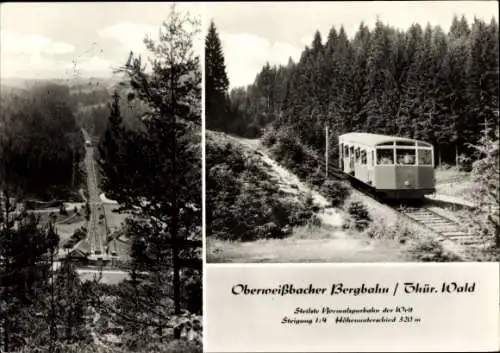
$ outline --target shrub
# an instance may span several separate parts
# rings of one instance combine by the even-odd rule
[[[446,251],[443,247],[438,241],[434,240],[430,240],[423,242],[419,243],[413,246],[409,251],[417,261],[428,262],[444,262],[461,261],[460,257],[450,252]]]
[[[77,242],[86,237],[86,229],[82,228],[79,228],[75,230],[70,239],[75,239],[76,241]]]
[[[199,344],[195,342],[184,340],[175,340],[170,342],[169,342],[166,348],[166,352],[169,353],[202,353],[203,351],[202,346]]]
[[[416,237],[411,227],[409,227],[407,223],[400,220],[395,224],[387,226],[382,220],[374,220],[367,229],[366,232],[367,235],[372,238],[383,238],[395,240],[402,244],[407,243],[409,239],[415,239]]]
[[[225,138],[214,138],[215,134],[207,134],[206,157],[207,174],[206,179],[206,202],[212,206],[207,209],[206,236],[214,236],[221,239],[247,241],[270,238],[282,238],[291,234],[292,226],[319,225],[321,220],[314,215],[318,210],[311,195],[298,200],[291,198],[280,189],[273,177],[268,172],[269,168],[260,157],[246,152],[241,146],[226,142]],[[283,148],[277,137],[274,148]],[[269,131],[268,137],[277,132]]]
[[[60,215],[67,215],[67,211],[66,210],[64,204],[61,204],[59,207],[59,211]]]
[[[371,222],[371,218],[366,207],[360,202],[355,201],[350,204],[348,208],[348,212],[354,220],[354,225],[357,230],[361,231],[366,229]]]
[[[277,141],[276,131],[272,129],[266,131],[262,138],[262,144],[267,147],[271,147],[275,145]]]
[[[307,183],[308,183],[315,186],[320,187],[325,183],[325,176],[323,172],[320,168],[316,168],[315,170],[308,175],[306,179]]]
[[[85,217],[87,221],[90,220],[90,211],[91,213],[90,206],[90,205],[87,201],[85,208]]]
[[[350,187],[346,183],[334,180],[326,180],[321,187],[321,190],[333,207],[341,206],[350,194],[351,192]]]

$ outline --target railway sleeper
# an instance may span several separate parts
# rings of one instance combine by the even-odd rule
[[[438,227],[457,227],[456,225],[441,221],[439,222],[431,222],[423,220],[420,222],[427,223],[425,224],[430,225]]]
[[[453,232],[442,232],[441,234],[450,238],[456,238],[454,237],[462,238],[467,236],[471,236],[472,235],[463,232],[457,231]]]
[[[460,228],[457,226],[453,224],[444,224],[436,225],[438,224],[429,225],[429,226],[438,229],[450,229],[454,231],[460,231]]]
[[[442,232],[460,232],[463,231],[459,228],[455,226],[448,225],[438,226],[426,225],[431,228],[438,230]]]

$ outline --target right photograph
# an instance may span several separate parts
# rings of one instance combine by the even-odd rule
[[[413,2],[232,3],[213,3],[206,7],[205,57],[206,259],[207,263],[376,262],[456,262],[499,261],[500,235],[499,201],[499,36],[497,3],[489,1],[463,2]]]

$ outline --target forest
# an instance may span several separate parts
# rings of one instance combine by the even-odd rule
[[[329,127],[328,156],[329,164],[334,170],[338,160],[338,135],[349,132],[370,132],[418,139],[432,143],[435,149],[435,165],[442,170],[454,165],[472,181],[474,201],[478,206],[469,219],[474,232],[491,240],[496,255],[500,244],[498,176],[499,88],[498,24],[493,17],[488,23],[476,17],[470,24],[464,16],[455,16],[447,32],[439,26],[412,24],[405,30],[397,29],[377,19],[373,29],[362,23],[350,39],[342,26],[332,26],[325,40],[317,30],[312,43],[303,50],[297,63],[289,58],[287,65],[265,64],[249,86],[230,89],[225,63],[231,57],[225,57],[216,24],[211,21],[205,41],[205,56],[206,128],[211,131],[207,143],[207,199],[211,200],[213,214],[207,211],[207,235],[226,239],[229,232],[226,224],[251,210],[256,223],[252,229],[258,230],[257,224],[271,222],[273,226],[259,234],[252,234],[253,238],[273,237],[271,229],[291,224],[290,218],[278,218],[270,206],[279,203],[278,194],[260,185],[262,177],[254,171],[255,162],[249,162],[243,168],[240,162],[246,159],[242,148],[230,148],[215,131],[245,139],[259,139],[260,146],[278,162],[310,185],[317,187],[332,200],[341,202],[349,191],[337,179],[333,170],[331,180],[325,180],[324,168],[325,148],[325,128]],[[241,190],[259,188],[259,199],[237,208],[249,195]],[[230,208],[226,200],[233,200]],[[277,232],[280,238],[285,232]]]
[[[262,136],[263,129],[280,129],[286,126],[304,144],[315,149],[320,155],[324,155],[325,142],[324,131],[327,125],[332,133],[330,146],[336,146],[336,136],[346,132],[370,132],[414,138],[430,142],[436,147],[436,164],[457,164],[470,169],[474,151],[469,144],[477,144],[486,126],[493,130],[498,123],[498,24],[494,18],[488,23],[476,18],[471,24],[463,16],[454,18],[447,32],[438,26],[413,24],[405,31],[397,29],[378,20],[372,30],[362,22],[353,38],[348,38],[344,28],[333,26],[325,39],[316,31],[312,44],[304,49],[297,63],[290,59],[287,65],[272,66],[268,62],[257,75],[253,84],[228,91],[224,78],[217,80],[219,86],[213,91],[224,98],[218,98],[224,108],[222,113],[210,115],[207,108],[207,127],[250,137]],[[330,159],[335,162],[336,150],[332,148]]]
[[[33,87],[27,90],[2,90],[1,98],[0,127],[0,160],[2,181],[9,185],[15,185],[14,192],[26,198],[32,197],[46,201],[57,199],[79,197],[73,194],[81,181],[79,170],[79,163],[84,157],[83,137],[76,119],[69,88],[64,85],[45,83]]]
[[[162,35],[158,41],[145,39],[146,48],[155,58],[150,72],[145,71],[145,58],[135,55],[129,63],[118,70],[120,81],[108,88],[94,87],[79,89],[57,82],[45,82],[22,89],[11,88],[2,92],[2,111],[0,125],[0,352],[202,352],[201,185],[201,68],[198,55],[193,52],[193,38],[199,30],[198,20],[181,14],[173,9],[161,26]],[[101,192],[120,203],[121,210],[129,215],[122,230],[131,243],[130,260],[124,268],[111,268],[125,272],[126,279],[115,284],[103,280],[105,270],[96,268],[94,278],[82,278],[80,266],[63,256],[57,227],[51,218],[43,222],[37,214],[18,210],[18,204],[27,198],[68,200],[68,195],[60,191],[87,187],[85,177],[78,179],[78,165],[86,155],[81,128],[89,130],[93,140]]]

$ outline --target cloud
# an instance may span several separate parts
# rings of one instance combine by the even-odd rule
[[[126,47],[126,50],[131,50],[138,53],[143,53],[146,49],[144,43],[145,36],[151,36],[156,39],[159,29],[150,25],[142,24],[137,24],[129,22],[121,22],[107,27],[97,32],[100,36],[113,39],[119,42]]]
[[[296,61],[300,58],[301,48],[296,47],[287,43],[276,41],[272,42],[264,38],[254,35],[246,33],[238,34],[222,34],[221,38],[225,59],[226,69],[230,82],[230,86],[234,87],[251,84],[254,80],[256,75],[267,61],[272,65],[287,65],[289,57]]]
[[[87,57],[75,59],[73,63],[66,63],[64,66],[66,75],[75,75],[98,77],[109,76],[114,68],[118,66],[109,60],[96,56]]]
[[[64,72],[63,67],[65,62],[53,57],[46,57],[36,53],[29,55],[25,54],[11,54],[2,52],[0,62],[0,76],[3,77],[46,78],[57,77],[61,77]]]
[[[148,57],[147,51],[143,41],[147,37],[151,37],[154,41],[158,41],[161,24],[155,26],[144,24],[138,24],[130,22],[120,22],[113,25],[108,26],[98,32],[99,35],[105,38],[109,38],[117,41],[122,44],[127,52],[131,50],[135,53]],[[204,38],[201,30],[193,39],[193,49],[197,55],[201,55],[204,50]],[[185,28],[188,32],[192,32],[193,28],[189,23],[185,23]]]
[[[15,32],[7,30],[2,30],[1,36],[2,48],[2,52],[13,54],[44,54],[57,55],[70,53],[75,51],[75,47],[65,42],[57,41],[42,35],[34,34],[19,34]]]
[[[2,30],[0,34],[1,40],[0,63],[0,75],[3,77],[39,77],[37,78],[60,77],[63,73],[63,67],[65,62],[61,58],[75,51],[75,47],[68,43],[54,40],[46,36],[35,34],[22,34],[9,30]]]

